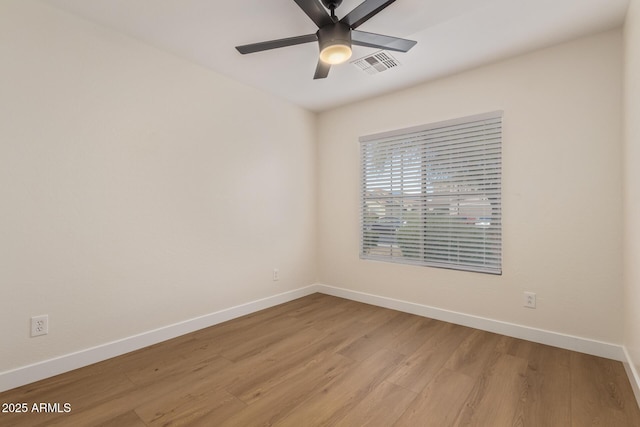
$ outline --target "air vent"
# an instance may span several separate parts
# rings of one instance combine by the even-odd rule
[[[361,70],[370,74],[376,74],[384,71],[388,69],[396,67],[400,65],[400,63],[386,51],[380,51],[368,56],[364,57],[351,62],[353,64]]]

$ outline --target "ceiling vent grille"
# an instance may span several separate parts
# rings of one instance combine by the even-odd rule
[[[369,74],[376,74],[398,66],[401,64],[386,51],[380,51],[371,55],[356,60],[352,62],[356,67]]]

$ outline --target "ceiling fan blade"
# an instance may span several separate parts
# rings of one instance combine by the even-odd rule
[[[318,40],[316,33],[306,35],[293,37],[274,40],[239,46],[235,47],[239,52],[243,54],[253,53],[273,49],[296,45],[316,41]]]
[[[327,77],[329,73],[331,66],[331,65],[324,62],[320,60],[318,60],[318,62],[314,77],[314,81],[316,79],[322,79]]]
[[[350,28],[355,29],[372,17],[395,1],[396,0],[366,0],[341,19],[340,22],[347,24]]]
[[[294,0],[298,5],[311,19],[319,28],[333,23],[333,20],[326,10],[318,0]]]
[[[417,43],[416,41],[378,34],[359,31],[352,31],[352,44],[356,45],[400,52],[407,52]]]

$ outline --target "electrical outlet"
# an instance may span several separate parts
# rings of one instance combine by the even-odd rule
[[[532,292],[524,292],[524,307],[536,309],[536,294]]]
[[[33,337],[48,334],[48,315],[42,315],[38,316],[31,317],[31,336]]]
[[[273,281],[278,281],[280,276],[279,275],[279,269],[275,268],[273,270]]]

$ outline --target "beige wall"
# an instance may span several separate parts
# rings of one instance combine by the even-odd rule
[[[640,0],[631,0],[624,29],[625,39],[625,133],[624,156],[624,208],[625,218],[624,236],[625,266],[624,270],[625,292],[625,345],[637,372],[640,372],[640,226],[637,222],[640,218],[640,68]]]
[[[310,284],[315,283],[315,116],[304,110],[138,42],[33,1],[2,0],[0,8],[0,238],[0,372],[125,337]],[[29,339],[29,317],[41,314],[50,315],[50,334]],[[273,267],[280,268],[281,280],[272,282]]]
[[[621,142],[622,138],[622,41],[620,31],[612,31],[542,50],[385,96],[326,112],[319,116],[318,268],[320,282],[325,284],[586,338],[620,344],[623,338]],[[484,112],[504,109],[503,178],[503,276],[497,276],[359,260],[359,136]],[[522,307],[523,291],[537,292],[538,308],[534,310]]]

